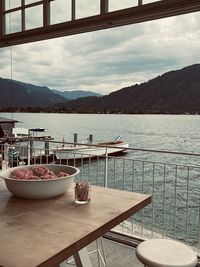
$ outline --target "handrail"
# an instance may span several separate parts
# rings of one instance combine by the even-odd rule
[[[126,148],[127,151],[131,150],[133,151],[150,152],[156,153],[171,154],[177,155],[194,156],[200,156],[200,153],[184,152],[176,151],[160,150],[150,149],[140,148],[130,147],[130,146]],[[99,147],[116,148],[120,148],[117,146],[101,145],[97,144],[83,143],[78,143],[77,141],[76,145],[87,145],[89,147]],[[61,144],[74,145],[74,142],[65,142],[61,141],[49,140],[50,143],[56,143]]]

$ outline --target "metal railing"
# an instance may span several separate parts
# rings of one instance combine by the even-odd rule
[[[200,155],[198,154],[139,149],[129,148],[126,150],[127,154],[118,156],[108,156],[107,146],[103,155],[94,157],[94,155],[81,154],[73,152],[72,154],[66,152],[65,157],[57,160],[55,150],[56,146],[61,146],[61,142],[50,141],[49,145],[41,148],[27,144],[27,146],[19,146],[15,144],[15,148],[19,153],[14,161],[9,155],[9,152],[13,150],[13,146],[3,144],[4,148],[0,152],[3,158],[3,167],[10,167],[20,164],[35,164],[50,163],[74,165],[80,169],[80,173],[77,177],[78,180],[89,180],[91,184],[116,188],[123,190],[139,192],[152,195],[153,196],[151,204],[114,229],[125,234],[145,239],[157,237],[176,239],[181,241],[193,247],[199,256],[200,252]],[[73,145],[73,143],[68,144]]]

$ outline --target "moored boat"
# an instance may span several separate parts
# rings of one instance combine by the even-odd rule
[[[45,128],[28,128],[16,127],[12,129],[12,134],[13,132],[14,137],[27,137],[34,136],[36,134],[37,137],[37,133],[45,132]]]
[[[54,153],[55,153],[57,159],[61,160],[66,159],[74,159],[88,158],[102,156],[106,154],[108,155],[112,155],[122,153],[129,147],[129,143],[120,140],[116,140],[114,141],[104,142],[100,143],[84,145],[64,146],[54,149]]]

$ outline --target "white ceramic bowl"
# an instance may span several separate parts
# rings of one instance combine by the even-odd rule
[[[0,177],[4,179],[8,190],[14,195],[19,197],[31,199],[44,199],[58,196],[65,193],[72,185],[73,181],[73,177],[79,173],[79,169],[72,166],[65,165],[47,164],[42,164],[42,166],[48,167],[50,171],[53,171],[57,175],[60,171],[65,172],[69,174],[69,176],[62,177],[54,179],[36,180],[21,180],[13,178],[10,178],[12,172],[17,169],[31,169],[36,166],[40,166],[41,164],[33,165],[21,166],[7,169],[0,172]]]

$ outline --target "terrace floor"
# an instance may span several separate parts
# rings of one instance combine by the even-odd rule
[[[135,255],[135,248],[110,240],[106,239],[103,239],[107,263],[107,267],[141,267],[143,266],[137,259]],[[96,251],[96,242],[95,242],[88,246],[88,251],[91,252],[90,256],[92,264],[96,267],[99,266],[98,263],[98,259]],[[71,262],[66,265],[68,266],[75,266],[73,259]],[[100,266],[103,266],[102,262]],[[101,249],[101,245],[100,247],[100,251]]]
[[[123,244],[123,243],[115,241],[110,240],[106,238],[103,238],[103,243],[104,245],[107,264],[107,267],[144,267],[144,265],[137,260],[135,253],[135,247]],[[96,242],[94,242],[88,246],[88,250],[90,255],[91,263],[92,261],[92,266],[97,267],[101,267],[105,266],[102,263],[102,261],[100,265],[98,265],[98,257],[96,251]],[[66,265],[69,267],[76,266],[73,260],[71,260],[72,261]],[[134,244],[136,244],[137,240],[133,238],[129,238],[134,240]],[[199,261],[196,267],[200,267]],[[99,247],[100,251],[102,251],[100,245]]]

